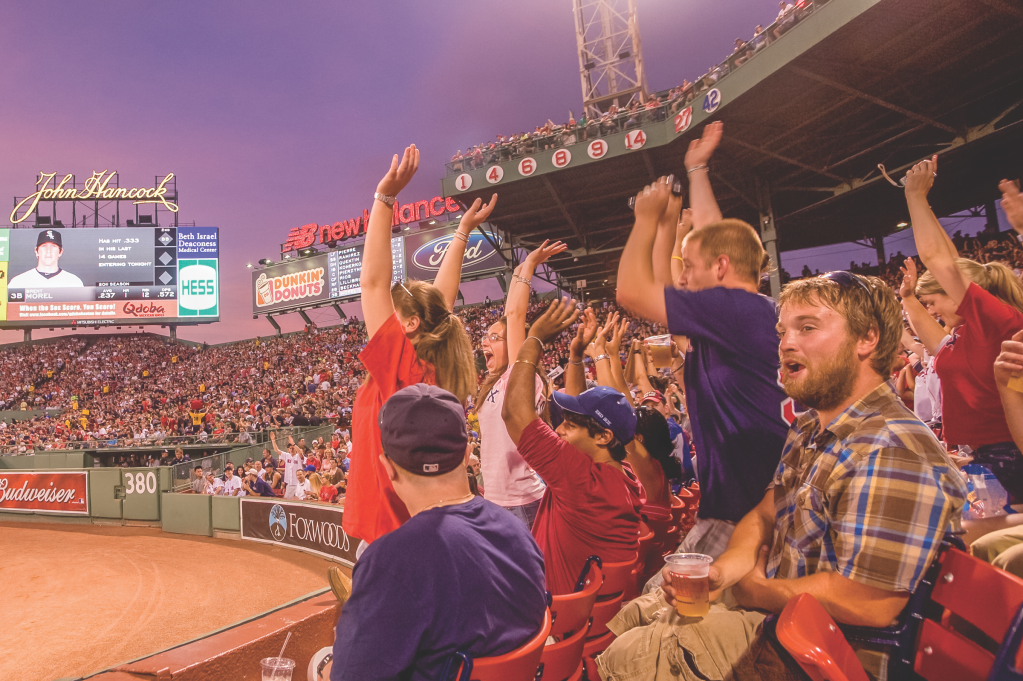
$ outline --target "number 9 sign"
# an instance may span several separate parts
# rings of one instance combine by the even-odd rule
[[[155,493],[157,486],[156,473],[151,472],[125,473],[126,494],[132,494]]]

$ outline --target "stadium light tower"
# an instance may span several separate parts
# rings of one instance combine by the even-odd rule
[[[627,106],[635,99],[642,103],[646,99],[647,91],[636,11],[636,0],[573,0],[584,109],[588,116],[598,116],[613,104],[623,107]]]

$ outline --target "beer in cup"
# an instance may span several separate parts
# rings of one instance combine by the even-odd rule
[[[671,357],[671,350],[672,340],[670,334],[652,336],[645,339],[646,344],[650,348],[653,364],[655,368],[670,368],[672,364]]]
[[[675,594],[675,607],[678,614],[684,617],[703,617],[709,613],[709,568],[714,559],[709,556],[695,553],[670,554],[665,558],[671,579],[670,582]]]

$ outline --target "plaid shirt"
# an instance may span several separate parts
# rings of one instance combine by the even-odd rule
[[[832,570],[850,579],[887,591],[912,592],[935,554],[952,517],[960,515],[967,495],[965,483],[935,435],[898,398],[886,382],[838,416],[823,430],[814,409],[799,418],[791,429],[771,486],[775,488],[776,520],[774,542],[768,561],[768,576],[792,579]]]

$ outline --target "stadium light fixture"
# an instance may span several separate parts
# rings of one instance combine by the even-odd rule
[[[904,222],[901,222],[897,224],[898,229],[899,228],[904,228],[909,226],[908,223]]]
[[[437,221],[435,220],[430,220],[428,223],[429,225],[433,225],[437,223]]]
[[[252,263],[247,263],[246,267],[248,268],[252,268],[253,267]]]
[[[258,264],[265,266],[271,265],[275,263],[271,260],[267,258],[263,258],[258,261]]]

